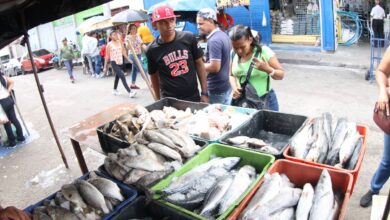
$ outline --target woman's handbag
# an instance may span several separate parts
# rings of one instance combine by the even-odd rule
[[[386,111],[379,110],[379,105],[380,104],[376,103],[374,108],[373,119],[374,121],[381,130],[387,134],[390,135],[390,116],[388,116],[386,115]]]
[[[251,65],[248,70],[245,81],[241,84],[241,97],[232,100],[232,105],[247,108],[251,108],[260,110],[261,109],[268,109],[269,107],[269,82],[270,80],[268,75],[267,79],[267,93],[264,95],[260,97],[257,94],[257,92],[253,85],[250,84],[249,81],[251,74],[253,70],[253,66]],[[259,51],[257,51],[255,55],[256,58],[259,54]]]

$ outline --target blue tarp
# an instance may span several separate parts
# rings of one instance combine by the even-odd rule
[[[148,14],[152,14],[153,8],[157,6],[158,5],[168,5],[174,9],[174,11],[191,12],[196,12],[203,8],[211,8],[216,9],[216,2],[211,0],[167,0],[159,3],[149,8],[148,13]]]

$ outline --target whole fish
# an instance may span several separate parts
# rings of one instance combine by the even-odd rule
[[[323,120],[323,126],[324,130],[327,140],[328,145],[330,145],[332,141],[332,133],[333,135],[332,128],[332,115],[329,113],[327,112],[322,114]]]
[[[134,169],[128,173],[123,179],[123,182],[126,184],[133,184],[137,182],[137,181],[143,177],[148,175],[152,173],[152,172],[139,169]]]
[[[278,154],[279,154],[279,150],[275,148],[268,145],[261,147],[260,150],[266,153],[275,155]]]
[[[247,140],[251,139],[250,138],[246,136],[238,136],[230,138],[229,138],[225,141],[227,141],[227,143],[235,145],[241,145],[246,144]]]
[[[142,155],[143,156],[131,157],[129,158],[124,161],[124,165],[130,168],[137,169],[141,169],[147,171],[153,172],[158,171],[164,171],[165,169],[165,168],[162,164],[157,161]]]
[[[336,220],[339,214],[339,212],[340,204],[342,203],[341,196],[340,194],[336,193],[335,195],[334,204],[332,208],[332,211],[328,218],[328,220]]]
[[[290,143],[291,147],[290,150],[291,155],[300,159],[304,159],[308,151],[310,146],[308,144],[308,139],[311,134],[311,128],[313,124],[313,120],[310,120],[293,136]]]
[[[121,202],[124,201],[124,198],[119,187],[118,188],[117,184],[112,181],[108,179],[97,176],[95,173],[91,172],[91,178],[87,181],[90,183],[94,186],[102,193],[104,197],[115,199]]]
[[[319,156],[315,162],[322,163],[324,163],[326,159],[326,156],[328,152],[329,146],[329,144],[327,140],[327,134],[326,134],[324,126],[325,126],[325,120],[319,120],[322,122],[319,126],[317,139],[316,140],[313,145],[317,148],[319,152]]]
[[[298,220],[307,220],[309,216],[310,211],[313,203],[314,194],[314,190],[311,184],[310,183],[306,183],[303,188],[303,190],[296,209],[295,215],[295,219]]]
[[[85,201],[88,205],[99,210],[103,211],[103,213],[108,214],[109,210],[105,202],[104,196],[103,195],[98,189],[88,182],[84,180],[77,180],[76,179],[75,184],[78,188],[80,194]]]
[[[339,120],[338,118],[337,126],[333,135],[333,138],[331,146],[329,149],[329,152],[326,159],[326,164],[333,166],[337,164],[339,160],[339,154],[340,148],[345,139],[346,136],[348,131],[348,124],[346,119],[344,118],[340,118]]]
[[[203,207],[200,213],[201,216],[207,217],[211,217],[218,213],[217,209],[222,199],[229,189],[233,181],[233,175],[229,175],[220,180],[218,180],[217,184],[211,189],[208,192],[205,198]]]
[[[159,143],[167,146],[173,149],[178,149],[179,147],[170,139],[164,135],[156,131],[150,130],[145,130],[143,133],[144,136],[148,141],[153,142]]]
[[[313,162],[317,162],[319,160],[320,156],[320,150],[317,146],[313,146],[309,151],[306,156],[305,159],[305,160]]]
[[[171,167],[170,169],[166,169],[165,171],[154,172],[144,176],[140,178],[137,182],[137,184],[148,187],[160,180],[172,172],[173,172],[173,169]]]
[[[246,141],[246,142],[249,146],[249,147],[257,149],[257,148],[261,148],[268,145],[268,144],[263,141],[263,140],[255,138],[251,138]]]
[[[75,205],[82,208],[86,208],[87,206],[77,188],[74,184],[66,184],[62,186],[61,191],[61,192],[65,199],[69,201]]]
[[[326,169],[324,169],[321,174],[320,178],[315,188],[313,204],[311,209],[310,212],[310,216],[309,220],[320,220],[322,219],[327,220],[332,211],[332,210],[334,203],[334,195],[332,187],[331,177]]]
[[[344,168],[345,167],[352,156],[355,148],[359,140],[360,136],[361,135],[357,132],[356,127],[355,125],[351,125],[353,126],[348,133],[348,134],[345,140],[341,146],[340,148],[339,155],[339,161],[340,161],[336,166],[340,168]]]
[[[48,215],[52,218],[50,219],[57,220],[79,220],[77,216],[75,214],[68,210],[64,208],[56,206],[49,206],[45,209],[47,209]]]
[[[173,129],[161,128],[163,129],[159,129],[158,132],[162,133],[164,135],[169,138],[173,141],[175,145],[181,147],[181,148],[186,147],[186,143],[181,137],[176,135],[173,131]]]
[[[184,141],[185,145],[178,149],[185,158],[189,158],[195,155],[195,153],[199,151],[201,149],[194,141],[190,136],[179,131],[171,129],[171,132],[176,136],[180,138]]]
[[[363,144],[363,139],[361,136],[358,141],[356,145],[353,153],[346,167],[346,169],[352,170],[356,168],[355,167],[360,155],[360,151]]]
[[[176,151],[169,147],[159,143],[151,143],[147,145],[149,146],[148,147],[155,152],[160,154],[165,157],[174,160],[178,160],[176,161],[182,162],[182,158],[180,154]]]
[[[219,208],[219,212],[218,214],[220,215],[226,211],[230,206],[234,204],[234,203],[249,187],[255,178],[256,176],[256,172],[255,168],[249,165],[244,165],[246,166],[241,167],[235,176],[231,185],[227,192],[221,201]]]
[[[123,169],[115,163],[114,162],[110,156],[107,156],[105,159],[104,163],[104,167],[107,172],[112,176],[121,181],[122,181],[124,177],[127,173],[126,171],[123,171]]]
[[[287,208],[283,210],[273,214],[273,215],[270,216],[272,220],[294,220],[295,211],[294,208]]]

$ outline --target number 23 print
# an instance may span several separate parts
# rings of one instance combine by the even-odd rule
[[[171,70],[171,76],[175,77],[181,75],[188,73],[189,69],[188,68],[187,61],[185,60],[181,60],[175,63],[171,63],[169,66],[169,67]]]

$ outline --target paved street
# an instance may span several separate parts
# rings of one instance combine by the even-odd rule
[[[61,185],[71,181],[81,175],[70,142],[65,133],[66,129],[79,121],[113,105],[125,102],[134,102],[144,105],[154,102],[145,85],[140,83],[142,88],[136,98],[132,99],[127,97],[127,95],[115,96],[111,94],[114,78],[110,77],[101,79],[96,79],[82,74],[81,68],[77,67],[76,84],[70,84],[65,70],[48,70],[39,74],[45,93],[49,109],[70,166],[69,171],[63,168],[61,158],[50,130],[37,90],[33,75],[27,75],[15,77],[15,88],[18,102],[24,118],[39,133],[40,137],[31,143],[0,159],[0,202],[1,206],[15,205],[22,208],[49,195],[59,189]],[[383,147],[382,134],[372,120],[372,108],[377,96],[376,84],[371,84],[364,80],[365,69],[347,69],[338,67],[308,66],[289,64],[283,64],[286,71],[286,76],[284,80],[273,84],[279,99],[281,111],[291,113],[312,116],[316,116],[326,111],[331,112],[340,117],[346,117],[350,120],[368,126],[369,130],[367,150],[358,181],[347,212],[347,219],[369,219],[370,209],[360,208],[358,204],[361,195],[365,193],[368,188],[370,179],[379,162]],[[84,153],[91,171],[101,165],[104,158],[101,154],[84,147]],[[387,184],[380,194],[386,195],[389,189]],[[121,92],[126,92],[120,83],[119,87]],[[141,76],[137,80],[142,81]]]

